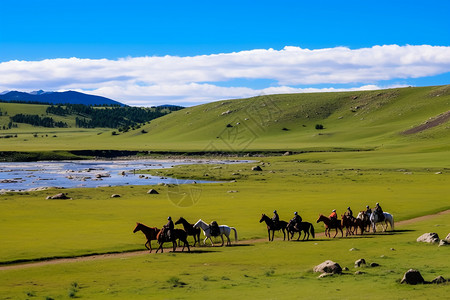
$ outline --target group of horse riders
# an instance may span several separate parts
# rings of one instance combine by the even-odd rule
[[[293,221],[294,227],[294,228],[298,230],[299,229],[298,227],[302,220],[301,216],[299,215],[297,211],[295,213],[294,211],[294,216],[291,220],[292,223]],[[274,214],[272,218],[272,220],[275,226],[278,227],[279,227],[279,216],[276,210],[273,211]]]
[[[169,221],[162,227],[163,233],[167,238],[168,240],[172,240],[171,234],[174,229],[174,224],[172,219],[170,215],[167,220]],[[212,236],[218,236],[220,233],[220,231],[218,223],[216,221],[212,221],[210,225],[210,231]]]
[[[378,216],[378,220],[382,221],[384,220],[384,216],[383,211],[379,203],[376,203],[376,205],[374,209],[373,210]],[[329,217],[330,219],[331,220],[337,222],[337,214],[335,209],[333,209],[333,210]],[[369,218],[372,213],[372,209],[368,206],[370,205],[366,205],[366,209],[364,212],[365,215]],[[353,213],[350,207],[348,207],[346,213],[345,211],[344,215],[349,217],[351,218],[354,218]]]
[[[376,203],[376,205],[373,211],[377,213],[378,216],[380,221],[384,221],[384,216],[383,211],[379,203]],[[294,212],[294,217],[290,221],[295,223],[294,228],[298,229],[298,226],[302,220],[301,216],[296,212],[298,211]],[[335,209],[333,209],[331,214],[329,216],[330,220],[336,222],[338,222],[338,217]],[[273,211],[274,214],[272,218],[273,223],[277,226],[278,226],[279,220],[279,216],[276,210]],[[353,213],[350,207],[348,207],[346,212],[343,214],[349,217],[354,218]],[[365,212],[364,210],[365,215],[369,217],[372,213],[372,209],[367,204]]]

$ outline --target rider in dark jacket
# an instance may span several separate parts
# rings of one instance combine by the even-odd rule
[[[294,226],[297,230],[301,227],[299,227],[301,222],[302,222],[302,220],[301,216],[297,213],[299,212],[294,212],[294,218],[292,219],[295,223],[293,224],[295,224]]]
[[[383,211],[380,205],[378,204],[380,203],[376,203],[376,205],[374,209],[374,210],[378,215],[378,217],[380,221],[384,220],[384,216]]]
[[[174,224],[170,216],[169,215],[167,224],[162,227],[166,230],[164,231],[168,239],[171,240],[172,232],[174,229]]]
[[[279,220],[279,215],[278,215],[276,210],[273,211],[274,214],[272,218],[272,220],[275,226],[278,226]]]
[[[351,209],[349,208],[351,207],[348,207],[346,212],[345,213],[346,216],[353,217],[353,213]]]

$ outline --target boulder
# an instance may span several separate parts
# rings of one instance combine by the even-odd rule
[[[438,234],[436,233],[426,233],[417,238],[417,242],[435,243],[439,243],[440,240]]]
[[[447,281],[443,276],[439,276],[435,278],[430,282],[432,283],[439,284],[447,282]]]
[[[404,275],[401,281],[402,285],[404,283],[413,285],[426,283],[424,279],[418,270],[410,269],[404,274]]]
[[[117,198],[122,197],[118,194],[113,194],[112,193],[111,198]]]
[[[361,271],[359,271],[359,270],[354,273],[356,275],[361,275],[366,273]]]
[[[149,194],[159,194],[159,192],[153,189],[151,189],[146,193]]]
[[[252,171],[262,171],[262,168],[259,166],[254,166],[253,168],[252,166]]]
[[[331,273],[336,274],[340,274],[342,273],[342,269],[340,265],[337,263],[330,260],[327,260],[319,265],[315,266],[313,270],[314,272]]]
[[[355,267],[361,267],[362,265],[366,265],[366,263],[365,259],[357,259],[359,260],[355,261]]]
[[[376,267],[381,266],[377,263],[373,262],[370,264],[370,267]]]
[[[448,242],[450,242],[450,233],[446,236],[445,240]]]

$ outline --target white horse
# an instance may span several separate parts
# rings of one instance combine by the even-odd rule
[[[373,229],[373,232],[376,232],[376,224],[380,222],[384,232],[385,230],[386,232],[388,225],[388,221],[390,225],[392,230],[394,230],[394,219],[392,215],[386,212],[383,212],[384,218],[384,220],[383,221],[379,221],[379,219],[378,214],[374,211],[373,211],[370,217],[371,224]],[[384,226],[383,224],[384,222]]]
[[[224,234],[227,238],[227,245],[231,245],[231,242],[229,237],[232,229],[233,231],[234,229],[235,237],[235,241],[238,241],[237,232],[235,228],[234,227],[230,227],[226,225],[220,225],[219,227],[221,239],[222,239],[222,246],[224,245],[224,241],[223,236]],[[214,246],[211,236],[211,229],[209,225],[200,219],[192,226],[200,228],[204,231],[203,232],[206,237],[203,242],[204,245],[206,245],[206,239],[210,239],[212,246]]]

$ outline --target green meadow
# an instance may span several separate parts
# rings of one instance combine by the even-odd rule
[[[396,226],[395,231],[345,238],[329,239],[322,236],[307,242],[283,241],[281,233],[277,233],[275,242],[267,242],[267,227],[259,222],[262,212],[270,216],[276,208],[282,220],[289,220],[297,210],[305,221],[313,222],[316,232],[323,232],[323,223],[315,223],[319,214],[328,215],[333,208],[342,215],[349,205],[355,213],[379,202],[385,211],[393,214],[396,222],[450,210],[450,133],[448,121],[419,132],[407,135],[402,132],[425,123],[450,110],[450,87],[443,86],[379,91],[269,96],[217,102],[184,109],[154,120],[143,127],[147,133],[136,131],[112,135],[110,129],[93,129],[65,128],[52,135],[51,129],[21,127],[0,132],[19,136],[0,140],[0,151],[23,151],[36,156],[74,156],[74,150],[122,150],[155,151],[159,155],[196,158],[201,156],[252,160],[248,163],[209,165],[187,165],[166,169],[140,172],[169,177],[210,180],[216,183],[86,188],[0,194],[0,299],[63,299],[74,298],[97,299],[177,299],[207,297],[226,299],[237,296],[277,299],[311,299],[321,297],[351,299],[428,299],[445,298],[450,291],[449,284],[411,286],[401,285],[399,281],[408,269],[416,267],[429,282],[438,275],[450,279],[449,247],[416,243],[417,237],[426,232],[437,232],[442,239],[450,232],[449,214],[439,215],[407,225]],[[136,222],[159,227],[165,224],[169,215],[175,219],[182,216],[192,223],[201,218],[208,223],[214,220],[236,228],[240,242],[231,247],[195,247],[193,253],[141,254],[8,269],[2,268],[54,258],[87,256],[93,254],[131,252],[145,249],[143,233],[132,233]],[[343,275],[318,279],[312,268],[329,258],[348,268]],[[379,267],[363,267],[363,274],[355,275],[354,262],[359,258],[378,263]],[[46,200],[46,196],[66,192],[71,200]],[[159,195],[146,194],[150,188],[157,189]],[[263,171],[252,171],[253,166],[260,166]],[[121,198],[111,198],[111,194],[120,194]],[[28,105],[22,109],[38,109]],[[323,129],[315,129],[317,124],[323,125]],[[3,112],[5,103],[0,103]]]

